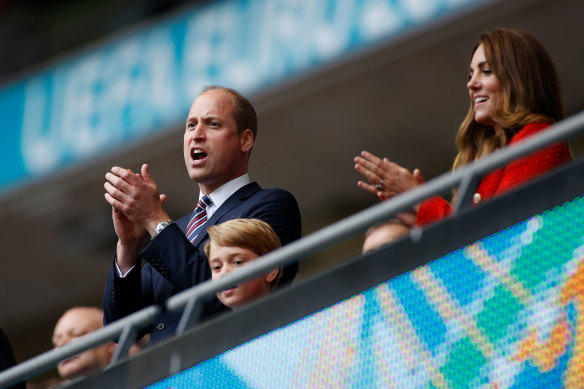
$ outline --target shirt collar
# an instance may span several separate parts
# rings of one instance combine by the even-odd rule
[[[232,195],[238,190],[242,187],[250,183],[251,183],[248,173],[242,175],[224,184],[218,188],[207,196],[212,200],[212,204],[208,206],[206,210],[208,219],[210,218],[215,211]],[[199,196],[199,200],[204,196],[200,191]]]

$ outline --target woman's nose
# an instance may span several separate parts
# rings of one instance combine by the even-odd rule
[[[477,77],[473,75],[469,80],[467,83],[467,89],[474,89],[478,88],[479,84]]]

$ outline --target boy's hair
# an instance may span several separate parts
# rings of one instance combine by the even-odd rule
[[[280,247],[281,243],[277,235],[270,225],[263,221],[258,219],[246,219],[241,218],[229,220],[223,223],[208,227],[207,231],[210,239],[206,243],[204,247],[205,255],[209,258],[211,241],[218,245],[226,247],[238,247],[248,249],[261,256]],[[282,267],[278,267],[278,274],[272,283],[272,287],[276,287],[282,274]]]

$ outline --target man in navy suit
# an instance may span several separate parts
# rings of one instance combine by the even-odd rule
[[[105,199],[112,206],[112,217],[118,240],[115,259],[109,274],[104,294],[104,320],[106,324],[152,304],[161,304],[171,296],[211,278],[210,270],[204,251],[204,244],[207,239],[206,227],[236,218],[258,218],[270,224],[284,245],[301,236],[300,214],[296,200],[289,192],[281,189],[263,189],[248,177],[248,162],[257,131],[257,118],[254,108],[246,98],[230,88],[212,86],[204,89],[191,106],[184,135],[184,157],[189,176],[199,187],[199,199],[207,195],[211,202],[207,209],[207,222],[191,242],[186,236],[187,226],[193,215],[189,214],[174,222],[162,208],[166,196],[161,194],[146,165],[142,166],[140,175],[122,167],[114,167],[106,174]],[[166,312],[152,329],[151,342],[156,342],[175,333],[179,315]],[[284,267],[281,285],[291,282],[298,270],[298,263]],[[225,308],[214,298],[204,306],[203,316],[207,317]],[[147,262],[140,272],[141,257]]]

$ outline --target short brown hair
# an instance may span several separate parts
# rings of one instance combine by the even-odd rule
[[[217,85],[209,85],[204,87],[199,95],[212,90],[220,90],[225,92],[232,96],[233,100],[234,113],[234,117],[237,127],[238,134],[241,134],[244,130],[249,129],[252,131],[254,142],[257,137],[257,115],[253,106],[249,100],[240,93],[234,89]]]
[[[209,259],[210,251],[210,243],[212,240],[215,244],[226,247],[238,247],[248,249],[261,256],[280,247],[281,243],[279,238],[271,226],[267,223],[258,219],[248,219],[241,218],[230,220],[207,228],[209,238],[204,247],[205,254]],[[278,274],[272,284],[272,288],[276,286],[282,274],[281,266],[278,270]]]

